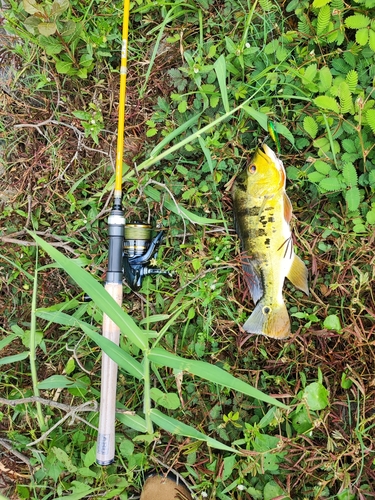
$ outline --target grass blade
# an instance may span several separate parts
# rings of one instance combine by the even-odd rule
[[[214,62],[214,70],[215,70],[219,85],[223,104],[225,112],[228,113],[230,109],[227,90],[226,73],[227,73],[225,56],[223,54]]]
[[[0,351],[13,341],[14,339],[18,337],[19,336],[13,333],[11,333],[9,334],[1,340],[0,341]],[[0,329],[3,331],[6,331],[2,329]]]
[[[266,131],[268,132],[268,126],[267,128],[268,119],[267,115],[264,113],[258,111],[252,107],[247,105],[243,105],[243,108],[246,113],[252,118],[257,121],[262,128]]]
[[[243,102],[243,103],[222,115],[217,118],[199,130],[193,133],[189,136],[182,140],[178,143],[165,150],[161,153],[155,156],[150,156],[149,158],[138,165],[137,170],[138,172],[143,169],[149,168],[157,163],[167,156],[171,154],[186,145],[195,140],[201,135],[203,135],[215,127],[220,123],[233,115],[240,110],[252,100],[257,92],[259,92],[259,88],[254,94]]]
[[[60,264],[63,268],[71,277],[91,298],[100,309],[117,324],[123,333],[138,347],[143,350],[147,348],[147,339],[143,331],[136,325],[131,317],[126,314],[100,283],[96,280],[86,271],[78,266],[70,259],[66,257],[59,251],[48,243],[43,240],[34,233],[30,232],[31,236],[33,237],[43,250],[47,252],[54,260]]]
[[[288,409],[288,407],[274,398],[264,393],[216,366],[203,361],[191,360],[186,359],[169,352],[161,348],[154,348],[150,350],[148,357],[151,361],[163,366],[167,366],[176,369],[188,372],[217,384],[227,387],[247,395],[255,399],[257,399],[281,408]]]
[[[29,355],[29,351],[24,351],[26,352],[18,353],[20,354],[11,355],[4,357],[0,359],[0,366],[3,365],[9,364],[20,361],[26,359]]]
[[[197,123],[201,115],[201,112],[188,120],[181,125],[176,129],[171,132],[159,143],[153,149],[150,154],[151,157],[158,155],[161,150],[166,146],[174,139],[184,132],[184,131],[188,129]]]
[[[142,365],[126,352],[110,340],[104,337],[91,328],[88,324],[73,317],[59,311],[51,312],[40,309],[37,312],[37,316],[48,321],[67,326],[75,326],[80,328],[114,361],[123,369],[136,378],[141,380],[143,377],[143,370]]]
[[[126,426],[139,432],[146,433],[147,431],[146,421],[143,418],[136,414],[129,414],[130,412],[126,413],[116,413],[116,419]]]
[[[206,442],[210,447],[216,448],[221,450],[239,453],[238,451],[204,434],[192,427],[180,421],[170,417],[164,414],[156,409],[151,409],[150,413],[151,419],[156,425],[173,434],[181,436],[189,437],[197,440]]]

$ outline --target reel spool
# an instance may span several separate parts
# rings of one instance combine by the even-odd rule
[[[125,279],[127,283],[133,291],[137,291],[141,288],[143,278],[148,275],[155,274],[159,274],[171,276],[169,272],[164,271],[156,267],[152,261],[156,262],[157,250],[162,240],[164,233],[163,231],[159,231],[156,236],[152,239],[152,225],[139,222],[135,222],[125,225],[123,263],[123,271]]]

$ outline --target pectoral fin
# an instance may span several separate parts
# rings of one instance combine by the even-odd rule
[[[287,223],[289,224],[291,220],[292,216],[292,205],[288,196],[284,191],[284,217]]]
[[[247,257],[242,264],[244,273],[244,277],[249,289],[254,304],[256,304],[263,295],[264,291],[261,277],[254,262],[251,261]]]
[[[308,279],[308,271],[303,261],[294,253],[292,265],[287,276],[287,277],[292,283],[295,287],[301,290],[309,296]]]

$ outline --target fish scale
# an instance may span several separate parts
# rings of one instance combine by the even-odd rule
[[[291,203],[285,191],[286,176],[283,164],[268,146],[264,145],[262,150],[258,149],[250,163],[236,179],[233,186],[234,211],[236,230],[240,239],[244,255],[242,263],[246,281],[256,308],[242,328],[251,333],[260,334],[275,338],[287,338],[290,334],[290,322],[282,292],[285,276],[298,288],[308,294],[307,268],[300,258],[294,253],[291,232],[289,225],[292,213]]]

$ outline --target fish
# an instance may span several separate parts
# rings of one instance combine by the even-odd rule
[[[263,143],[263,151],[259,146],[250,162],[234,181],[232,191],[235,228],[241,242],[243,253],[242,265],[245,279],[255,306],[254,310],[243,326],[246,332],[278,339],[285,339],[291,335],[290,319],[283,297],[283,286],[286,277],[294,286],[308,295],[308,271],[304,262],[295,254],[290,226],[292,215],[292,206],[285,189],[286,175],[283,163],[269,146]]]

